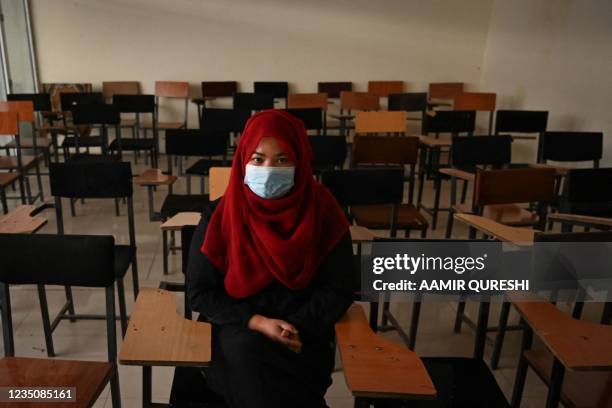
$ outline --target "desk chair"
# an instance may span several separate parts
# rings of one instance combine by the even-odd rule
[[[484,111],[489,113],[489,119],[488,134],[493,134],[493,126],[494,114],[496,107],[496,93],[490,93],[464,92],[457,95],[454,100],[454,109],[461,111]]]
[[[506,225],[519,226],[533,226],[541,231],[545,225],[547,208],[554,199],[555,170],[551,169],[539,168],[519,168],[516,169],[490,170],[477,172],[474,185],[474,197],[470,213],[480,215]],[[463,321],[468,319],[464,316],[465,302],[461,301],[457,309],[454,331],[460,332]],[[447,236],[451,236],[454,217],[455,213],[464,213],[461,207],[453,206],[449,215],[449,220],[447,226]],[[517,205],[521,203],[531,203],[536,207],[536,212],[528,211]],[[469,234],[470,239],[475,238],[476,230],[470,226]]]
[[[429,83],[428,90],[429,106],[433,108],[437,106],[452,106],[453,103],[456,96],[464,92],[464,83],[460,82],[447,82],[443,83]]]
[[[155,126],[157,130],[179,129],[187,127],[188,119],[188,109],[189,83],[180,81],[155,81],[155,103],[156,109],[155,118],[158,120]],[[161,122],[160,117],[159,110],[162,99],[179,100],[184,102],[183,107],[184,116],[182,122]],[[145,138],[147,130],[153,129],[153,123],[142,126],[145,132]]]
[[[47,167],[51,159],[51,146],[57,156],[57,142],[56,138],[49,139],[47,135],[50,133],[45,127],[44,115],[50,113],[52,109],[50,95],[42,93],[22,93],[20,94],[7,94],[7,101],[11,102],[16,101],[31,101],[33,104],[33,108],[35,115],[33,135],[37,139],[31,141],[21,140],[21,147],[27,149],[39,150],[44,154],[45,164]],[[15,148],[14,142],[10,142],[4,147]]]
[[[99,156],[94,159],[83,160],[79,157],[67,163],[51,163],[50,176],[51,194],[55,197],[54,204],[56,216],[58,235],[64,235],[62,203],[62,198],[76,199],[83,198],[98,198],[103,199],[112,198],[116,200],[123,198],[127,199],[129,241],[128,245],[115,245],[114,250],[114,274],[117,286],[122,329],[123,334],[127,327],[127,323],[124,287],[123,280],[130,265],[132,270],[133,292],[136,299],[139,288],[135,226],[133,204],[132,174],[130,164],[125,162],[120,162],[108,157]],[[100,315],[76,315],[71,289],[66,286],[66,302],[49,328],[45,326],[45,334],[48,344],[52,344],[52,332],[62,319],[69,319],[73,322],[78,319],[99,319]]]
[[[421,121],[421,133],[423,133],[423,123],[425,112],[428,110],[427,93],[393,93],[388,95],[388,111],[405,111],[409,113],[414,112],[420,113],[420,117],[408,117],[407,120],[417,120]]]
[[[432,215],[432,225],[435,230],[438,214],[441,189],[443,180],[450,179],[451,185],[451,191],[450,206],[446,209],[441,209],[451,212],[454,206],[465,206],[468,183],[474,181],[478,171],[487,167],[497,169],[509,165],[511,160],[512,137],[502,136],[453,137],[449,158],[450,168],[440,168],[436,181],[434,204]],[[461,204],[457,204],[457,186],[458,180],[463,180],[463,186],[461,196]],[[448,225],[451,215],[447,221],[446,238],[450,239],[452,230]],[[461,212],[470,212],[465,209]]]
[[[73,108],[71,112],[74,124],[76,125],[76,132],[74,137],[66,138],[62,145],[64,149],[65,160],[68,161],[70,156],[69,149],[74,148],[76,155],[81,154],[80,147],[85,147],[88,154],[91,147],[100,147],[102,156],[108,154],[112,145],[112,150],[116,150],[119,158],[122,158],[122,143],[120,127],[120,112],[115,106],[102,104],[98,105],[93,104],[91,105],[78,105]],[[108,131],[110,127],[115,130],[115,137],[114,144],[109,144],[109,138]],[[99,129],[99,136],[91,136],[90,131],[84,131],[84,129],[90,129],[96,125]]]
[[[329,101],[327,93],[304,93],[298,94],[294,93],[288,95],[287,104],[288,109],[318,109],[321,114],[322,127],[324,136],[326,133],[326,119]]]
[[[354,120],[354,111],[375,111],[380,109],[380,105],[379,96],[365,92],[356,92],[342,91],[340,94],[340,115],[331,114],[328,116],[339,121],[339,129],[340,135],[348,136],[348,132],[351,127],[347,122]]]
[[[538,153],[538,163],[548,164],[549,161],[560,162],[592,162],[593,168],[597,168],[602,157],[603,145],[603,132],[571,132],[547,131],[540,134]]]
[[[0,296],[2,317],[5,359],[0,360],[1,386],[73,386],[77,389],[75,406],[90,407],[110,381],[113,408],[121,407],[119,381],[117,367],[117,348],[114,287],[115,279],[115,244],[112,236],[65,235],[42,234],[0,234]],[[15,358],[9,286],[15,284],[32,284],[38,286],[40,303],[45,328],[48,329],[50,325],[43,285],[78,286],[104,288],[106,295],[106,329],[108,349],[108,362],[100,362]],[[48,352],[52,352],[52,344],[47,343]],[[8,375],[6,368],[10,368],[12,375]],[[8,379],[12,380],[10,384],[4,383]],[[13,381],[23,381],[22,385]]]
[[[587,230],[591,228],[606,230],[610,229],[608,222],[612,217],[612,168],[599,168],[595,169],[573,169],[568,172],[558,204],[558,213],[549,214],[548,223],[561,222],[563,232],[571,232],[574,226],[582,226]]]
[[[327,170],[342,169],[346,160],[347,150],[346,139],[341,136],[308,136],[308,138],[312,153],[312,164],[313,172],[317,178],[320,178],[321,173]]]
[[[141,95],[141,90],[140,83],[137,81],[104,81],[102,84],[102,91],[105,103],[113,104],[113,98],[117,95]],[[126,113],[130,113],[130,118],[121,118],[120,127],[123,129],[130,129],[133,138],[135,139],[139,137],[138,121],[134,114],[132,115],[133,112],[124,112]],[[138,152],[134,152],[135,159]]]
[[[475,119],[476,113],[473,111],[459,111],[438,110],[434,111],[428,111],[424,117],[423,124],[423,135],[419,141],[420,150],[419,167],[419,187],[417,201],[418,207],[430,213],[431,208],[426,208],[422,203],[423,192],[426,176],[429,180],[436,174],[441,166],[441,155],[449,150],[452,143],[452,136],[459,136],[461,135],[472,136],[475,128]],[[442,133],[447,133],[451,135],[451,139],[441,140],[439,138]],[[428,136],[433,133],[435,138]]]
[[[259,111],[274,108],[274,94],[270,93],[269,94],[259,93],[235,93],[233,96],[233,108],[236,110]]]
[[[209,176],[209,171],[211,167],[224,167],[231,164],[227,157],[228,148],[230,135],[229,131],[215,130],[214,124],[212,129],[205,127],[199,130],[191,131],[192,139],[188,141],[192,147],[190,156],[206,157],[199,160],[185,170],[187,186],[187,194],[191,194],[191,177],[195,176],[200,178],[200,193],[205,194],[205,178]],[[181,131],[182,134],[188,135],[187,131]],[[212,158],[214,157],[222,157],[220,158]]]
[[[150,155],[152,167],[158,167],[159,147],[159,139],[158,130],[156,126],[157,122],[155,103],[155,97],[151,95],[121,94],[112,96],[112,105],[121,113],[135,114],[134,126],[131,139],[127,138],[121,138],[121,149],[124,151],[135,151],[135,158],[138,151],[148,151]],[[141,115],[143,115],[150,115],[152,127],[152,138],[148,139],[145,132],[142,139],[139,136],[142,122]],[[109,148],[112,152],[118,150],[118,145],[119,139],[117,138],[110,144]],[[145,164],[147,163],[145,157]]]
[[[14,101],[12,102],[0,102],[0,135],[9,136],[14,147],[14,155],[11,155],[11,151],[8,147],[6,150],[6,156],[0,156],[0,170],[4,170],[10,173],[14,173],[19,174],[20,197],[22,204],[25,204],[27,198],[28,203],[33,203],[39,198],[44,202],[44,195],[42,184],[40,165],[41,155],[37,152],[36,141],[37,138],[33,138],[33,155],[23,155],[24,148],[21,145],[21,131],[20,126],[22,123],[29,124],[34,135],[35,131],[33,104],[31,101]],[[33,168],[37,179],[38,193],[32,197],[28,174]]]
[[[235,147],[235,141],[239,136],[251,115],[251,109],[233,109],[211,108],[203,108],[200,118],[200,129],[206,129],[230,132],[230,151]]]
[[[324,137],[326,134],[325,129],[324,118],[325,112],[320,108],[289,108],[284,110],[302,121],[307,131],[312,130],[316,131],[316,135],[321,135],[322,132]]]
[[[340,94],[344,91],[351,92],[353,91],[353,83],[348,81],[343,82],[317,82],[317,93],[326,93],[329,99],[336,99],[340,98]]]
[[[43,114],[52,126],[56,121],[60,121],[64,126],[65,124],[64,112],[61,102],[61,94],[66,93],[92,93],[93,87],[91,83],[42,83],[42,93],[49,94],[50,96],[52,108],[50,112]],[[63,131],[70,131],[70,129],[64,128]]]
[[[278,99],[284,99],[285,108],[287,108],[289,90],[289,86],[288,82],[281,81],[273,82],[267,82],[255,81],[254,84],[254,93],[257,94],[272,95],[275,101]]]
[[[96,92],[76,92],[66,93],[66,92],[59,95],[62,114],[61,119],[61,126],[64,130],[63,134],[65,135],[64,139],[60,147],[64,150],[64,159],[67,160],[70,148],[75,148],[76,144],[76,139],[80,138],[80,144],[89,152],[88,140],[93,146],[101,147],[101,139],[97,138],[89,139],[91,134],[92,128],[89,124],[74,124],[73,110],[77,108],[94,107],[104,105],[104,101],[102,93]]]
[[[200,118],[202,114],[202,109],[205,109],[208,101],[212,101],[219,98],[232,98],[234,93],[238,92],[238,81],[203,81],[201,84],[201,88],[202,98],[193,98],[192,102],[196,104]]]
[[[402,136],[373,136],[357,135],[354,141],[351,162],[351,168],[380,167],[399,167],[404,173],[404,167],[408,165],[408,174],[404,179],[409,183],[408,202],[400,204],[397,208],[397,219],[396,228],[404,230],[407,237],[413,229],[420,231],[421,237],[425,237],[429,226],[428,222],[413,204],[414,194],[415,169],[418,147],[418,138]],[[390,229],[390,216],[393,209],[389,202],[379,205],[352,205],[351,211],[356,223],[370,229]]]
[[[511,134],[514,139],[535,139],[541,133],[546,131],[548,119],[548,111],[507,110],[506,110],[499,110],[496,112],[495,127],[495,134],[497,135],[501,133],[506,134]],[[521,134],[516,136],[516,133]]]
[[[404,92],[404,81],[368,81],[368,85],[367,92],[376,95],[380,98],[385,98],[392,94],[398,94]]]
[[[533,240],[534,244],[555,242],[564,243],[612,242],[612,233],[606,232],[560,233],[543,233],[537,232],[534,236]],[[491,366],[493,370],[498,368],[506,332],[511,329],[508,327],[508,318],[510,313],[512,296],[509,295],[507,300],[502,303],[499,320],[497,327],[495,341],[491,359]],[[563,270],[556,270],[554,262],[560,262],[560,268],[564,268],[565,260],[559,259],[552,261],[548,255],[543,258],[538,257],[536,252],[534,259],[534,271],[546,271],[553,276],[555,281],[560,281],[562,276]],[[603,305],[603,309],[600,324],[610,324],[610,317],[612,313],[612,303],[608,302]],[[571,274],[566,279],[568,289],[577,290],[579,295],[581,292],[575,274]],[[578,299],[575,303],[571,314],[573,318],[580,319],[584,304],[582,300]],[[513,327],[512,329],[524,329],[524,322],[517,327]],[[600,279],[601,277],[592,276],[593,279]],[[554,295],[550,296],[554,304]],[[553,291],[559,290],[555,287]],[[545,261],[545,265],[541,264]]]

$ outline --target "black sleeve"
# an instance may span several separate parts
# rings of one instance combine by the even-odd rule
[[[216,325],[241,325],[246,327],[250,318],[254,314],[250,305],[245,301],[233,298],[228,295],[224,286],[223,274],[208,260],[201,250],[211,213],[203,214],[202,219],[195,231],[191,243],[186,278],[189,300],[192,310],[196,311],[208,321]]]
[[[288,317],[288,321],[296,326],[300,332],[310,337],[319,338],[333,332],[334,325],[344,314],[352,302],[356,288],[356,280],[350,232],[344,236],[321,264],[317,272],[317,276],[313,281],[313,291],[309,300],[294,313]]]

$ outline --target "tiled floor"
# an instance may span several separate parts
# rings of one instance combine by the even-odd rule
[[[421,356],[469,356],[473,348],[474,333],[466,328],[459,334],[452,333],[455,305],[443,303],[423,305],[416,350]],[[160,280],[182,281],[179,255],[170,256],[170,273],[167,277],[162,274],[161,235],[158,222],[149,222],[145,188],[135,186],[134,195],[139,266],[141,287],[158,287]],[[11,288],[13,311],[16,354],[20,356],[45,357],[46,353],[39,307],[34,286],[23,286]],[[74,324],[64,320],[53,334],[57,358],[106,360],[106,346],[105,325],[104,321],[79,321]],[[65,233],[107,234],[112,233],[120,243],[128,243],[126,208],[122,207],[121,216],[115,216],[113,200],[87,200],[85,204],[77,204],[77,217],[70,217],[67,202],[64,209]],[[514,379],[520,336],[517,332],[510,332],[507,337],[500,367],[494,374],[509,399]],[[141,406],[141,372],[139,368],[120,366],[119,371],[123,407]],[[77,313],[104,313],[104,295],[102,290],[74,288]],[[334,372],[333,383],[326,395],[330,407],[352,407],[352,399],[346,387],[342,372]],[[173,372],[172,368],[154,368],[153,373],[153,400],[168,402]],[[523,400],[523,407],[543,407],[547,388],[530,372]],[[51,311],[57,311],[64,301],[64,290],[58,287],[46,287]],[[402,324],[407,325],[410,317],[410,304],[398,303],[391,306]],[[53,210],[42,213],[50,221],[41,232],[52,233],[56,231]],[[111,407],[108,386],[96,403],[96,407]],[[430,237],[442,237],[447,215],[442,215],[438,229],[430,233]],[[126,292],[129,312],[133,303],[131,288],[131,276],[126,278]],[[160,206],[166,191],[163,187],[155,193],[156,209]],[[465,237],[467,231],[460,225],[456,225],[455,235]],[[498,308],[495,304],[491,312],[491,325],[498,316]],[[140,159],[140,164],[133,166],[133,173],[140,173],[145,167]],[[426,200],[431,201],[431,182],[426,185]],[[468,314],[474,315],[475,305],[468,305]],[[384,335],[394,339],[399,339],[396,333],[389,332]],[[178,298],[177,309],[182,312],[182,298]],[[194,192],[199,190],[199,182],[193,181]],[[49,201],[49,189],[45,179],[45,192]],[[487,361],[490,356],[491,348],[490,343],[486,351]],[[175,191],[184,191],[184,184],[179,184]]]

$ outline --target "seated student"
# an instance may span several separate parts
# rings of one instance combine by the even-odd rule
[[[203,369],[207,388],[224,399],[226,406],[239,408],[262,407],[327,407],[323,397],[331,381],[335,353],[334,323],[342,317],[352,301],[354,286],[351,240],[346,216],[330,192],[313,178],[309,144],[303,123],[288,113],[276,110],[268,110],[255,115],[247,122],[236,151],[228,187],[224,197],[210,205],[195,233],[191,246],[187,275],[187,283],[192,309],[213,326],[211,366]]]

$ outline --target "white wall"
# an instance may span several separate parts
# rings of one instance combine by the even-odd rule
[[[41,82],[93,82],[95,87],[105,80],[139,80],[145,92],[152,92],[154,80],[186,80],[192,83],[192,96],[199,95],[199,83],[204,80],[239,80],[244,91],[251,91],[253,80],[285,80],[290,82],[294,92],[314,92],[318,81],[352,80],[358,89],[365,89],[368,79],[406,80],[408,91],[426,90],[427,83],[433,81],[462,81],[477,87],[480,80],[492,0],[464,0],[457,2],[438,0],[387,0],[379,2],[368,0],[119,0],[32,0],[32,13]],[[190,117],[196,119],[193,105]]]
[[[498,107],[549,110],[549,130],[604,131],[604,164],[612,165],[612,60],[612,3],[608,0],[496,0],[493,7],[483,66],[483,73],[480,88],[498,93]],[[516,142],[515,158],[535,160],[535,142]]]

